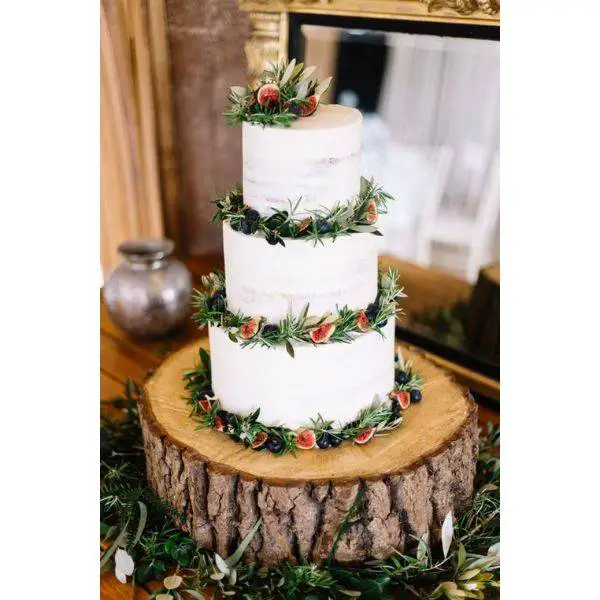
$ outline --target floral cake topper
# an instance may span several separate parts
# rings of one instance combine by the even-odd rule
[[[237,125],[246,122],[268,126],[288,127],[300,117],[308,117],[317,111],[321,95],[326,92],[330,85],[332,77],[327,78],[321,82],[314,76],[315,66],[307,67],[293,59],[288,62],[283,60],[276,64],[271,64],[270,68],[263,71],[257,86],[232,86],[228,95],[230,107],[224,114],[230,125]]]

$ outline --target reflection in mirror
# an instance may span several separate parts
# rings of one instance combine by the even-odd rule
[[[386,235],[386,251],[401,259],[450,270],[472,282],[476,280],[480,268],[498,259],[499,217],[498,149],[499,145],[499,41],[392,32],[383,32],[304,24],[300,27],[305,64],[318,65],[317,75],[321,78],[334,74],[334,85],[322,100],[357,107],[363,114],[363,175],[374,177],[396,200],[380,224]]]

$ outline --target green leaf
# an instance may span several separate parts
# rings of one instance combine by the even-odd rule
[[[281,79],[279,83],[280,87],[283,87],[289,80],[292,76],[296,63],[296,59],[292,59],[285,70]]]
[[[461,542],[459,545],[457,561],[457,568],[459,571],[464,564],[466,559],[466,550],[463,544]]]
[[[287,353],[293,358],[295,357],[294,349],[292,345],[289,341],[286,340],[285,345]]]
[[[185,590],[181,590],[183,594],[184,593],[189,595],[197,600],[205,600],[205,596],[199,592],[195,590],[191,589],[183,589]]]
[[[317,87],[315,93],[315,95],[319,96],[326,92],[330,85],[332,80],[332,75],[321,82]]]
[[[146,525],[147,520],[148,512],[146,505],[142,502],[138,500],[138,504],[140,512],[140,517],[137,528],[136,533],[133,540],[130,545],[131,548],[135,547],[140,539]]]
[[[262,522],[262,518],[259,518],[256,522],[253,527],[244,538],[234,553],[230,557],[226,559],[225,564],[229,567],[234,567],[241,559],[244,552],[250,543],[252,539],[258,530]]]
[[[211,364],[210,361],[210,356],[208,352],[203,348],[200,348],[199,353],[201,361],[202,364],[205,370],[210,373]]]
[[[127,538],[127,530],[129,519],[128,519],[117,537],[112,544],[107,550],[102,557],[100,563],[101,568],[111,557],[116,551],[120,547],[125,546]]]

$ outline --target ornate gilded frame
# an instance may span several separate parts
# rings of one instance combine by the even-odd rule
[[[273,62],[287,57],[288,39],[288,14],[295,13],[414,21],[476,25],[500,26],[500,0],[239,0],[240,9],[248,13],[251,23],[251,32],[245,48],[250,79],[255,79],[262,71],[268,62]]]

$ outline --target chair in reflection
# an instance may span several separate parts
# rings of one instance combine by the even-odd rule
[[[439,204],[431,206],[429,212],[424,213],[418,236],[416,259],[417,263],[427,266],[431,264],[432,244],[437,243],[455,247],[466,252],[466,264],[464,271],[467,280],[475,283],[480,268],[491,260],[491,249],[495,228],[498,222],[500,193],[499,178],[499,157],[497,151],[491,162],[483,188],[474,207],[465,206],[452,209]]]
[[[379,148],[386,149],[377,155],[369,156],[365,159],[365,172],[370,172],[395,199],[388,207],[388,213],[381,218],[381,227],[385,236],[386,251],[402,259],[418,262],[429,267],[430,260],[425,251],[429,246],[429,238],[434,220],[439,211],[453,159],[453,150],[446,146],[423,146],[405,145],[392,142],[387,145],[377,144]]]

